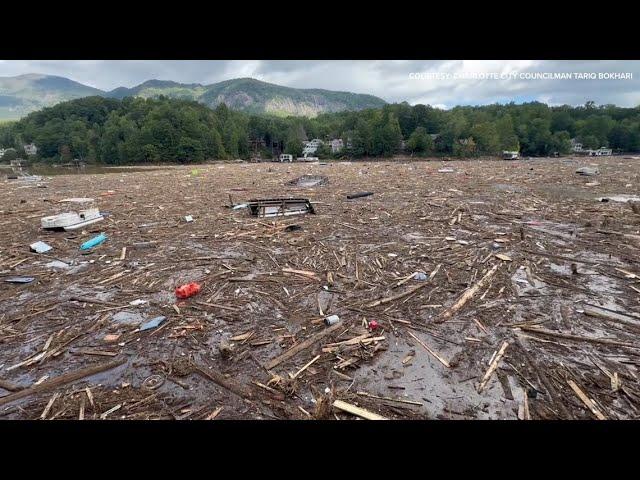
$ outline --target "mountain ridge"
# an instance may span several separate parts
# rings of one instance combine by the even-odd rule
[[[372,95],[315,88],[298,89],[266,82],[249,77],[231,79],[206,85],[199,83],[182,83],[169,80],[150,79],[132,87],[120,87],[107,91],[88,86],[65,77],[32,73],[11,77],[0,77],[0,120],[11,120],[18,119],[33,111],[65,101],[88,96],[99,96],[121,99],[127,97],[155,98],[162,95],[172,98],[193,100],[213,108],[224,102],[229,108],[255,114],[270,114],[280,116],[299,116],[314,117],[318,114],[348,110],[358,110],[381,107],[388,102]]]

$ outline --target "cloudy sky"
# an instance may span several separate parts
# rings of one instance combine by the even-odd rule
[[[411,104],[419,103],[448,108],[457,105],[471,105],[514,101],[518,103],[535,100],[554,105],[559,104],[580,105],[591,99],[598,104],[610,103],[628,107],[640,105],[640,61],[537,61],[533,60],[467,61],[460,60],[444,61],[377,61],[279,60],[169,61],[159,60],[125,61],[103,60],[36,61],[0,60],[0,76],[11,76],[29,73],[39,73],[63,76],[106,91],[121,86],[131,87],[150,79],[172,80],[177,82],[208,84],[239,77],[250,77],[281,85],[299,88],[319,88],[372,94],[391,102],[407,101]],[[630,79],[601,79],[599,74],[622,73],[630,74]],[[530,78],[533,73],[549,75],[556,73],[571,74],[570,78]]]

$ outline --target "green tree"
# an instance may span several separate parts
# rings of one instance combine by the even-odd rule
[[[406,146],[407,150],[414,154],[423,155],[427,154],[431,152],[433,147],[433,143],[430,135],[425,131],[427,130],[423,127],[416,128],[407,141],[407,145]]]
[[[570,136],[569,132],[565,131],[560,131],[552,134],[551,139],[551,152],[557,152],[563,154],[569,153],[571,150],[571,145]]]
[[[476,145],[477,150],[481,153],[490,155],[497,154],[500,149],[500,139],[494,125],[488,122],[485,122],[474,126],[471,130],[471,135]]]
[[[18,154],[16,150],[13,148],[8,148],[4,153],[1,159],[3,162],[7,162],[8,163],[18,158]]]
[[[477,153],[477,149],[473,137],[469,137],[465,139],[459,139],[454,142],[453,150],[453,154],[460,157],[474,157]]]

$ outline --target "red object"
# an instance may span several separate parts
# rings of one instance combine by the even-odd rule
[[[175,293],[177,298],[183,299],[188,298],[200,292],[201,286],[197,283],[193,282],[176,288]]]
[[[371,330],[375,330],[379,328],[379,325],[377,321],[373,320],[368,323],[369,327]]]

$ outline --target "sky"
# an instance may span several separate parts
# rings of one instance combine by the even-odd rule
[[[539,101],[552,105],[582,105],[590,100],[600,104],[614,104],[625,107],[640,106],[640,61],[623,61],[471,60],[402,60],[398,61],[378,60],[139,60],[0,60],[0,76],[12,76],[30,73],[37,73],[62,76],[96,88],[110,90],[120,86],[132,87],[150,79],[171,80],[178,82],[208,84],[239,77],[251,77],[268,82],[296,88],[316,88],[372,94],[390,102],[406,101],[411,104],[427,104],[443,108],[450,108],[457,105],[478,105],[496,103]],[[610,73],[625,74],[627,78],[601,78]],[[553,74],[564,74],[564,78],[548,78]]]

